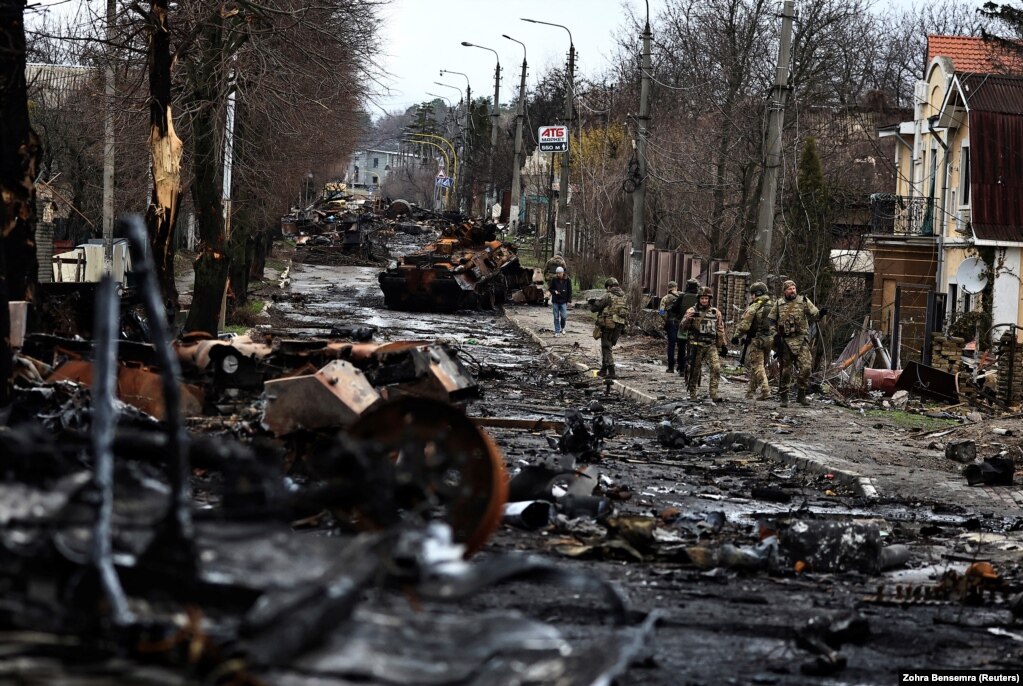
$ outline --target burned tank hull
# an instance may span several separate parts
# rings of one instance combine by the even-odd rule
[[[445,231],[443,237],[423,250],[401,258],[398,264],[380,273],[378,277],[387,308],[410,311],[450,312],[461,309],[493,309],[503,305],[507,292],[530,282],[532,271],[521,267],[514,245],[496,240],[475,241],[480,237],[480,229],[468,226]]]

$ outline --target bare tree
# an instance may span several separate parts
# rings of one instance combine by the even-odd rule
[[[13,362],[10,337],[9,300],[34,301],[36,297],[37,263],[35,248],[35,182],[41,158],[41,141],[30,125],[25,75],[26,55],[26,41],[24,29],[24,0],[0,3],[0,84],[0,408],[10,403],[10,383]]]

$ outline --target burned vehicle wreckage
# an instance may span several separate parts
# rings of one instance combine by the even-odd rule
[[[299,684],[314,675],[373,683],[502,683],[516,673],[524,684],[555,668],[571,685],[607,681],[624,671],[653,629],[654,619],[629,626],[621,592],[592,574],[567,571],[535,557],[500,554],[470,561],[500,523],[508,488],[502,453],[487,435],[453,403],[477,396],[476,382],[453,347],[421,342],[372,343],[366,327],[337,330],[330,339],[190,337],[172,344],[151,265],[142,251],[135,250],[138,284],[152,343],[119,342],[119,297],[115,282],[105,277],[96,292],[92,343],[30,333],[19,348],[14,399],[0,436],[4,467],[0,485],[0,582],[4,589],[0,612],[6,659],[0,659],[0,675],[37,682],[85,683],[96,679],[135,683]],[[529,578],[594,594],[615,619],[600,642],[577,646],[550,625],[509,612],[468,613],[444,609],[496,584]],[[146,241],[140,220],[129,226],[134,249]],[[438,659],[449,665],[437,674]]]
[[[500,307],[510,291],[524,288],[532,282],[532,271],[520,265],[515,246],[497,239],[496,224],[456,221],[444,228],[441,237],[418,252],[406,255],[378,275],[388,309],[447,312],[463,309],[494,309]]]

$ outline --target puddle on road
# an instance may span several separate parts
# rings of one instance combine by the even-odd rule
[[[287,319],[290,329],[300,334],[321,335],[335,326],[350,325],[366,325],[378,328],[377,341],[444,339],[461,345],[468,354],[494,367],[513,368],[522,364],[521,344],[522,335],[498,314],[487,312],[424,313],[393,312],[386,309],[377,278],[380,270],[374,267],[309,265],[295,264],[292,270],[289,291],[299,298],[272,303],[273,312]]]

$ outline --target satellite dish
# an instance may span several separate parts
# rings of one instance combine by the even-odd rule
[[[986,265],[980,258],[972,257],[963,261],[958,268],[956,274],[956,281],[963,290],[971,294],[975,294],[983,291],[987,284],[987,278],[984,273],[986,269]]]

